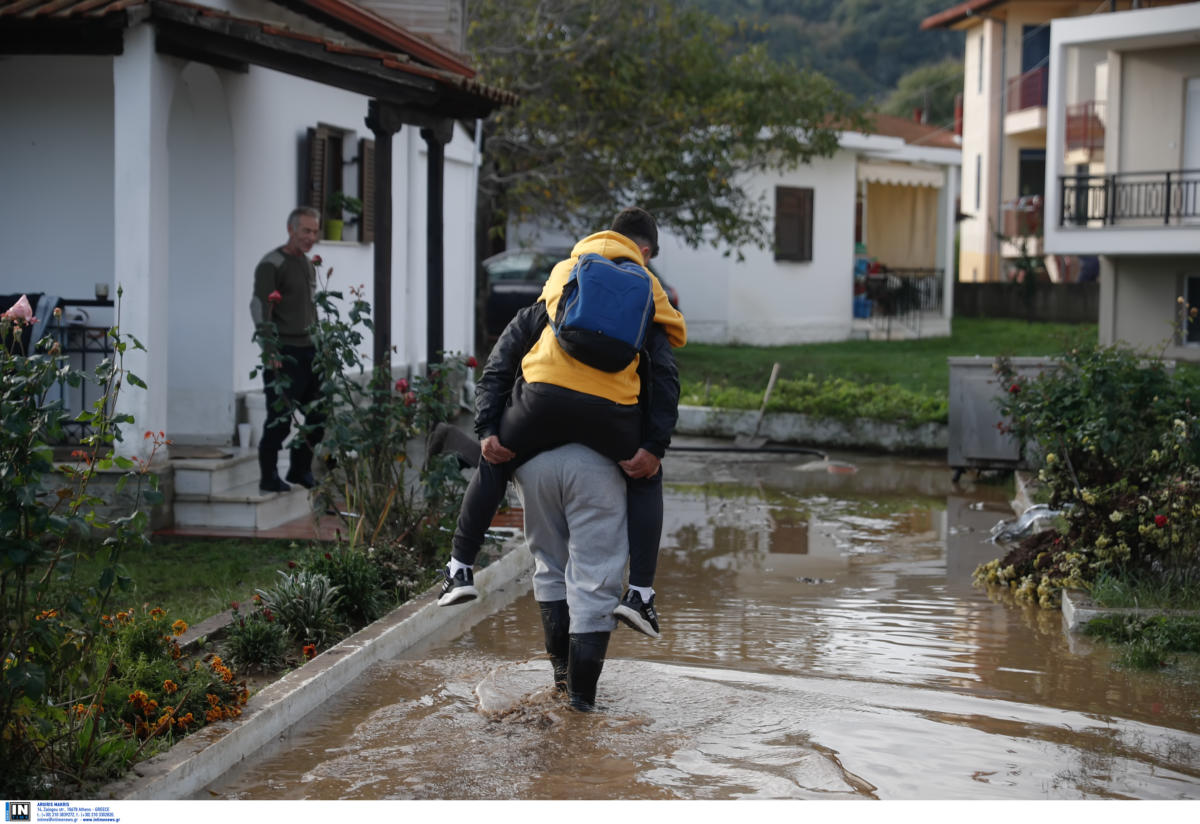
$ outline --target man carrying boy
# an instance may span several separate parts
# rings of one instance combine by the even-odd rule
[[[465,494],[439,604],[446,605],[471,600],[479,595],[473,584],[473,563],[514,469],[538,452],[569,442],[581,443],[617,462],[626,475],[630,552],[630,588],[614,613],[629,625],[655,638],[659,635],[652,586],[662,522],[661,461],[675,423],[679,391],[677,372],[669,349],[686,343],[686,324],[651,273],[654,315],[644,354],[618,372],[603,371],[574,359],[560,346],[548,319],[554,317],[565,286],[580,256],[591,252],[612,260],[630,260],[641,267],[657,253],[657,226],[652,216],[635,206],[619,213],[610,229],[580,240],[568,258],[555,266],[537,303],[521,311],[509,325],[491,353],[476,388],[476,429],[483,459]],[[647,400],[647,409],[639,407],[639,394]]]

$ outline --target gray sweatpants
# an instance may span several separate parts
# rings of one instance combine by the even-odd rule
[[[523,503],[525,537],[536,564],[533,585],[536,601],[568,601],[571,633],[610,632],[617,625],[612,613],[619,603],[628,550],[626,518],[626,485],[622,471],[609,459],[580,444],[568,444],[536,456],[516,470],[514,479]]]

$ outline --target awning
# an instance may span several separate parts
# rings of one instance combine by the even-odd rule
[[[940,188],[944,185],[945,177],[944,171],[938,168],[883,161],[867,161],[859,160],[857,178],[861,181],[878,183],[890,185],[921,186]]]

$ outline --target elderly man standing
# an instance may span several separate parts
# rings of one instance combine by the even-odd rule
[[[616,463],[583,445],[571,443],[536,456],[516,470],[514,477],[524,508],[524,533],[536,565],[532,588],[541,612],[546,649],[552,663],[556,687],[566,692],[572,708],[589,713],[595,708],[596,692],[611,632],[617,626],[613,613],[620,601],[623,572],[628,553],[625,478]]]
[[[289,433],[294,412],[321,397],[321,379],[314,368],[315,350],[309,331],[317,320],[315,294],[317,285],[315,267],[308,255],[318,237],[320,214],[316,209],[301,206],[290,213],[287,220],[288,242],[265,255],[255,269],[253,297],[250,306],[265,364],[263,376],[267,407],[267,420],[259,440],[260,490],[267,492],[286,492],[291,488],[277,473],[278,452]],[[293,440],[286,480],[310,488],[316,485],[311,470],[314,448],[323,437],[324,413],[311,408],[305,414],[306,434]]]

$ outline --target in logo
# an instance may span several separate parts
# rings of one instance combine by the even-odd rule
[[[5,807],[5,821],[26,822],[31,821],[31,802],[6,802]]]

